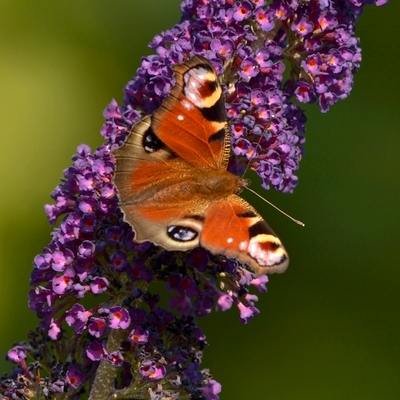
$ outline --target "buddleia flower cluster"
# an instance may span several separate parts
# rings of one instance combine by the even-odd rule
[[[113,180],[115,165],[112,150],[122,144],[134,124],[160,107],[174,84],[173,65],[182,63],[197,54],[209,59],[219,75],[224,88],[232,150],[231,169],[239,169],[249,165],[261,179],[262,187],[291,193],[297,184],[296,172],[304,150],[305,116],[298,104],[317,102],[322,112],[349,95],[361,58],[359,39],[355,35],[355,24],[367,2],[360,0],[273,0],[234,1],[230,0],[186,0],[181,4],[182,20],[171,29],[155,37],[150,45],[156,54],[143,58],[136,76],[125,86],[123,104],[112,101],[104,113],[106,120],[101,132],[106,142],[94,152],[86,145],[79,146],[61,182],[51,194],[53,202],[45,207],[50,224],[55,225],[50,244],[34,260],[28,306],[41,318],[37,331],[29,333],[29,341],[15,344],[8,354],[8,359],[16,364],[12,374],[1,378],[0,391],[4,399],[105,399],[109,398],[162,399],[217,399],[222,387],[201,364],[207,341],[196,320],[216,310],[226,311],[236,305],[241,323],[248,323],[259,311],[256,307],[257,297],[252,291],[266,292],[267,276],[258,277],[235,260],[213,256],[201,247],[188,252],[169,252],[150,243],[135,244],[133,228],[123,221]],[[386,1],[376,0],[379,6]]]

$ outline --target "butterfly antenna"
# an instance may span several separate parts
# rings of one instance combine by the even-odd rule
[[[267,200],[258,193],[252,189],[248,187],[245,186],[245,188],[254,194],[262,200],[271,206],[284,215],[297,224],[304,227],[305,225],[303,222],[294,218],[285,212],[269,201]]]
[[[242,178],[244,177],[250,166],[251,161],[256,158],[256,151],[254,151],[250,158],[248,160],[245,170],[242,174]],[[256,150],[262,139],[262,135],[260,135],[260,137],[257,143]]]
[[[254,194],[262,200],[274,208],[288,218],[297,224],[304,227],[306,225],[301,221],[296,219],[285,212],[269,201],[263,197],[258,193],[252,189],[246,186],[244,186],[245,188]],[[243,178],[250,166],[251,161],[256,157],[256,150],[249,159],[244,172],[242,175]],[[260,143],[264,135],[260,135],[256,148]],[[272,121],[272,117],[271,115],[270,121]]]

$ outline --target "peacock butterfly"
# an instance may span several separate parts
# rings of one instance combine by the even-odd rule
[[[248,265],[259,275],[267,273],[284,272],[288,265],[289,258],[280,240],[252,206],[238,195],[247,184],[246,180],[230,173],[227,169],[230,153],[230,144],[225,107],[222,90],[215,71],[210,62],[204,58],[197,56],[173,68],[176,83],[160,108],[134,125],[123,146],[113,151],[116,161],[116,172],[114,180],[120,199],[120,206],[128,223],[132,225],[137,243],[149,241],[166,249],[185,251],[201,246],[215,255],[225,255]]]

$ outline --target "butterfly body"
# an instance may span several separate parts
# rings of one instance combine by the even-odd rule
[[[195,57],[182,64],[174,67],[176,83],[161,108],[135,125],[123,146],[113,151],[116,158],[116,173],[114,181],[117,188],[125,218],[133,227],[138,242],[150,241],[169,250],[189,250],[200,245],[215,254],[222,254],[239,260],[251,266],[257,273],[282,272],[288,265],[288,256],[280,241],[254,208],[238,195],[247,184],[246,180],[230,173],[227,169],[230,151],[230,145],[222,90],[213,67],[206,59]]]

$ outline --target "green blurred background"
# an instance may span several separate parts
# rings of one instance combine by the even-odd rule
[[[258,306],[262,313],[247,325],[240,325],[236,309],[223,313],[216,313],[200,321],[211,345],[206,351],[203,364],[224,387],[220,399],[278,399],[400,399],[400,341],[399,239],[400,149],[399,114],[400,98],[398,21],[400,1],[381,8],[368,6],[356,30],[362,41],[363,61],[352,95],[323,116],[315,106],[307,107],[307,152],[299,170],[300,184],[293,195],[265,192],[264,196],[307,225],[300,228],[265,204],[257,207],[284,242],[291,256],[291,264],[285,275],[271,276],[267,295],[261,296]],[[150,54],[147,45],[154,35],[171,27],[180,19],[179,0],[119,0],[54,1],[4,0],[0,3],[0,91],[1,128],[0,267],[0,358],[15,341],[25,339],[28,330],[35,327],[37,320],[27,307],[28,282],[34,256],[48,243],[50,231],[42,209],[79,144],[86,143],[94,147],[103,143],[99,131],[103,122],[102,111],[113,97],[121,101],[123,87],[135,73],[142,55]],[[8,371],[11,365],[1,360],[0,372]]]

